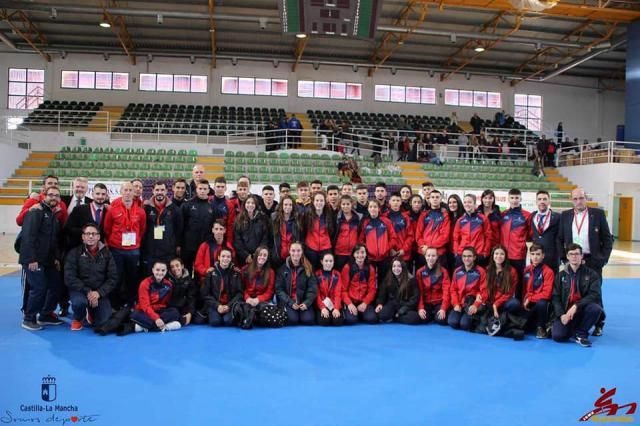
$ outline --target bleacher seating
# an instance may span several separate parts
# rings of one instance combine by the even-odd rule
[[[103,102],[65,101],[67,100],[59,101],[56,100],[52,101],[46,100],[36,109],[31,112],[24,120],[22,124],[30,126],[46,126],[59,125],[67,127],[86,127],[96,115],[96,113],[103,106]]]
[[[130,103],[125,110],[112,131],[120,133],[155,133],[181,135],[226,136],[229,131],[240,132],[266,128],[270,121],[277,121],[280,116],[287,115],[284,109],[249,107],[199,105],[155,104]]]
[[[338,125],[341,122],[348,122],[351,128],[355,129],[360,128],[368,129],[379,128],[388,130],[403,129],[411,129],[418,128],[424,131],[441,131],[445,129],[452,132],[456,132],[457,128],[451,125],[451,121],[449,117],[445,117],[427,116],[384,113],[353,112],[320,110],[307,110],[307,114],[315,130],[324,120],[334,120]]]
[[[54,174],[62,178],[66,177],[85,176],[92,178],[118,179],[145,178],[190,178],[193,166],[198,158],[196,150],[153,149],[114,148],[66,147],[54,157],[44,174]]]
[[[338,175],[337,165],[342,157],[338,154],[323,154],[260,152],[235,152],[227,151],[225,155],[224,172],[227,179],[233,181],[243,174],[249,175],[254,182],[270,183],[279,182],[288,182],[293,183],[303,180],[310,180],[318,179],[330,184],[338,184],[349,179]],[[399,171],[391,171],[388,166],[392,163],[387,159],[376,169],[371,159],[356,157],[364,183],[373,183],[382,180],[390,184],[401,184],[405,182]]]

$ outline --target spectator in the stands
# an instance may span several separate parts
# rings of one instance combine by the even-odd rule
[[[459,125],[458,124],[458,119],[457,114],[454,110],[451,114],[450,119],[450,125],[455,126]]]
[[[285,149],[289,148],[289,143],[290,139],[288,136],[288,121],[286,115],[281,115],[278,121],[279,137],[279,141],[280,145],[284,147]]]
[[[559,145],[562,143],[562,139],[564,135],[563,123],[559,121],[556,131],[557,144]]]
[[[475,112],[470,120],[470,123],[473,128],[473,133],[476,134],[480,134],[482,127],[483,120],[476,114]]]
[[[291,135],[292,144],[292,148],[296,149],[300,148],[301,140],[301,134],[303,129],[302,125],[296,116],[293,113],[290,119],[289,118],[288,127],[289,131]]]
[[[469,139],[467,135],[468,134],[463,133],[458,136],[458,158],[461,159],[465,159],[465,161],[468,157],[467,152],[467,146],[469,143]]]

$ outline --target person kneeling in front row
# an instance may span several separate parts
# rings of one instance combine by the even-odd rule
[[[180,317],[179,311],[175,308],[169,306],[173,290],[173,283],[166,277],[167,273],[167,266],[165,262],[155,261],[152,267],[152,275],[141,282],[138,291],[138,301],[134,310],[131,314],[131,320],[135,325],[135,332],[160,331],[168,331],[180,329],[181,325],[179,321]]]
[[[601,288],[602,280],[596,272],[583,264],[583,256],[582,247],[577,244],[569,244],[566,250],[568,264],[563,271],[558,274],[554,286],[552,298],[555,318],[552,327],[552,338],[557,342],[567,341],[571,338],[583,347],[590,347],[591,343],[588,338],[589,331],[598,321],[603,313],[603,309],[599,303],[601,299]]]
[[[381,322],[389,322],[396,321],[405,324],[416,324],[420,323],[420,318],[416,310],[419,296],[419,292],[416,280],[412,277],[410,278],[406,264],[399,256],[392,260],[391,268],[378,291],[375,310]]]
[[[201,296],[204,302],[204,306],[201,312],[197,314],[198,320],[195,322],[202,323],[206,322],[202,318],[208,317],[208,324],[212,326],[231,326],[233,319],[232,308],[234,304],[242,301],[242,287],[240,273],[232,263],[232,252],[226,248],[222,248],[219,253],[218,261],[215,265],[213,270],[206,275],[201,291]]]

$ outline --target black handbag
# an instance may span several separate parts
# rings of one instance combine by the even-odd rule
[[[281,328],[287,324],[288,317],[285,308],[280,306],[265,303],[258,305],[256,321],[257,321],[257,324],[263,327],[274,328]]]
[[[232,323],[237,326],[243,329],[247,330],[252,328],[256,312],[255,308],[247,303],[241,302],[239,303],[235,303],[232,308]]]

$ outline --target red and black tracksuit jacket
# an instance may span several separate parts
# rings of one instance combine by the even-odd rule
[[[225,241],[221,244],[217,243],[213,237],[211,236],[199,246],[194,263],[194,269],[198,277],[204,278],[209,268],[214,266],[218,259],[219,254],[222,249],[225,248],[231,251],[233,260],[235,257],[235,251],[232,246]]]
[[[523,282],[525,294],[524,299],[534,304],[541,300],[550,301],[552,296],[555,275],[552,269],[543,263],[534,267],[533,265],[529,265],[524,269],[523,276]]]
[[[401,258],[406,262],[412,258],[412,252],[414,240],[414,230],[411,225],[410,222],[409,214],[405,212],[389,210],[388,217],[392,224],[396,235],[398,247],[397,250],[404,250],[404,254]]]
[[[358,243],[361,223],[361,215],[354,211],[350,220],[346,219],[343,212],[341,211],[337,214],[336,221],[336,230],[334,240],[334,254],[337,256],[350,256],[354,246]]]
[[[301,227],[297,219],[291,216],[288,221],[281,223],[281,224],[278,230],[274,229],[273,236],[272,260],[275,262],[284,262],[289,255],[289,250],[292,243],[296,241],[300,241],[302,232]]]
[[[389,256],[392,249],[398,249],[397,237],[393,225],[389,219],[384,217],[378,217],[374,219],[368,217],[363,220],[359,241],[366,246],[369,259],[376,262],[384,260]]]
[[[332,236],[330,230],[329,223],[333,218],[324,214],[317,216],[317,214],[313,213],[313,218],[310,226],[305,231],[305,246],[309,249],[318,252],[332,249]]]
[[[16,224],[21,227],[23,226],[24,219],[31,207],[38,204],[44,200],[46,195],[42,191],[39,195],[38,199],[27,198],[24,203],[19,213],[16,218]],[[68,217],[68,212],[67,207],[64,201],[60,200],[58,204],[54,213],[59,221],[61,227],[64,226]]]
[[[248,270],[249,264],[241,270],[241,279],[244,289],[243,297],[245,301],[249,298],[258,298],[260,303],[268,302],[272,301],[275,290],[275,272],[270,268],[265,282],[263,278],[263,271],[261,270],[256,271],[254,278],[250,279]]]
[[[415,234],[417,246],[420,256],[422,247],[436,247],[439,257],[446,253],[448,244],[450,239],[450,232],[451,226],[448,211],[443,208],[435,210],[431,209],[423,211],[420,215],[417,221]]]
[[[499,308],[510,299],[513,297],[518,286],[518,275],[516,269],[510,266],[511,283],[509,291],[505,293],[502,292],[498,286],[498,282],[494,283],[494,289],[492,298],[489,294],[489,288],[488,277],[481,283],[481,295],[483,303],[490,305],[495,305]]]
[[[416,278],[420,294],[418,305],[418,310],[424,310],[426,305],[430,305],[434,306],[440,304],[442,310],[447,311],[450,307],[450,288],[451,284],[447,270],[444,268],[440,268],[440,274],[436,277],[436,272],[437,268],[429,269],[426,265],[416,271]]]
[[[342,306],[342,294],[343,290],[341,274],[337,270],[328,271],[320,270],[316,272],[316,276],[318,285],[316,300],[316,304],[319,310],[326,308],[328,309],[324,302],[326,298],[330,299],[334,309],[341,310]]]
[[[475,212],[470,215],[466,213],[458,219],[454,227],[453,236],[453,248],[454,254],[461,255],[464,248],[468,246],[473,246],[476,250],[478,255],[486,257],[489,255],[489,246],[488,241],[490,238],[491,230],[489,222],[485,216],[480,213]]]
[[[376,273],[374,267],[366,262],[361,269],[355,262],[344,265],[341,273],[342,281],[342,300],[345,305],[353,304],[357,305],[362,302],[368,305],[374,302],[376,295]]]
[[[451,303],[452,306],[457,306],[464,307],[464,301],[467,296],[471,296],[475,299],[479,295],[481,295],[481,287],[486,280],[486,272],[482,267],[476,266],[469,270],[468,272],[463,264],[455,270],[453,276],[450,289]],[[474,306],[479,307],[482,302],[474,301]]]
[[[226,235],[227,241],[231,244],[233,244],[233,235],[234,233],[233,228],[237,214],[236,212],[235,203],[225,196],[220,198],[215,196],[211,200],[211,204],[213,209],[214,221],[218,219],[224,219],[226,226]]]
[[[490,214],[485,216],[489,221],[490,226],[491,230],[490,238],[488,238],[489,250],[490,252],[492,248],[501,243],[501,230],[502,216],[500,210],[498,206],[494,206],[494,208]],[[482,205],[478,207],[478,212],[483,214],[483,207]]]
[[[213,271],[206,275],[203,285],[200,290],[202,299],[204,302],[204,314],[208,314],[209,310],[216,309],[221,305],[231,305],[242,300],[243,293],[241,280],[239,271],[236,270],[232,263],[228,268],[224,269],[220,267],[219,263],[216,263]]]
[[[138,204],[134,202],[128,210],[123,202],[119,202],[112,205],[107,211],[104,218],[104,230],[106,234],[106,241],[109,248],[121,250],[132,250],[139,249],[146,230],[146,214],[143,208]],[[123,246],[123,234],[131,232],[136,233],[136,240],[134,245],[127,246]]]
[[[154,322],[161,317],[157,312],[167,308],[172,297],[173,285],[169,279],[165,278],[160,283],[156,282],[155,278],[152,276],[143,280],[140,284],[138,291],[138,300],[135,309],[144,313]]]
[[[526,259],[527,249],[526,241],[530,233],[531,223],[531,214],[520,207],[509,209],[502,213],[502,218],[500,230],[501,236],[501,244],[506,248],[508,259],[518,260],[522,260]]]

